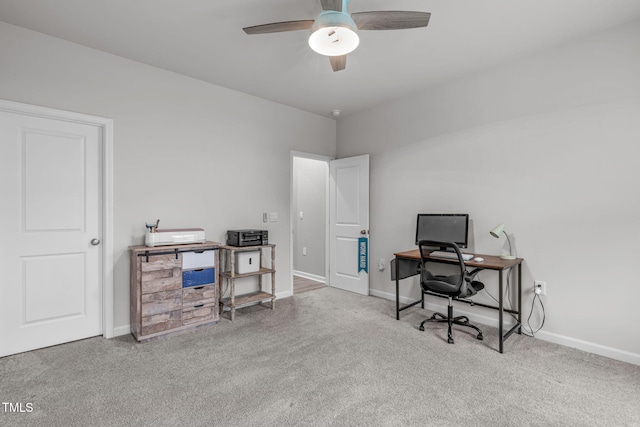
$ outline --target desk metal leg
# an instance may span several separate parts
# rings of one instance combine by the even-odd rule
[[[396,278],[396,320],[400,320],[400,280],[397,275]]]
[[[502,332],[503,331],[502,324],[502,315],[504,311],[502,301],[502,294],[499,299],[500,303],[500,353],[504,352],[503,351],[503,343],[511,334],[515,332],[521,335],[522,315],[522,298],[521,265],[518,265],[517,282],[518,280],[517,291],[518,295],[517,297],[518,305],[517,310],[508,309],[507,312],[512,313],[517,315],[516,321],[517,320],[516,324],[503,335]],[[500,278],[500,291],[501,293],[503,288],[502,283],[502,272]],[[507,269],[507,274],[511,274],[511,269]]]
[[[503,270],[500,270],[499,275],[499,299],[498,297],[499,305],[499,327],[498,325],[499,333],[499,352],[503,354],[503,345],[504,341],[503,330],[503,313],[504,309],[503,302],[503,294],[504,296],[503,287]]]
[[[400,280],[419,274],[419,272],[412,273],[413,265],[416,264],[415,260],[404,260],[401,258],[395,258],[395,265],[394,269],[395,275],[396,297],[396,320],[399,320],[400,312],[421,303],[423,309],[424,307],[424,294],[421,289],[421,297],[420,299],[402,306],[400,305],[399,284]],[[409,262],[409,264],[402,268],[399,266],[403,263]],[[400,272],[403,271],[406,273],[402,278]]]
[[[521,264],[518,264],[518,325],[519,325],[516,333],[521,334],[522,317],[522,279]]]

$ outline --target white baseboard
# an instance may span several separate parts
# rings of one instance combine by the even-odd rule
[[[312,280],[318,281],[324,283],[326,283],[326,279],[325,277],[309,273],[299,271],[295,270],[292,270],[292,275],[294,275],[298,276]]]
[[[118,327],[114,327],[113,333],[113,337],[115,337],[129,334],[131,333],[131,329],[129,324],[122,326]]]
[[[622,350],[578,339],[544,331],[540,331],[536,333],[536,337],[546,341],[562,345],[617,360],[637,365],[640,365],[640,354],[636,354]]]
[[[276,300],[285,298],[293,296],[293,292],[289,290],[290,291],[276,292]]]
[[[536,333],[535,338],[584,351],[628,363],[640,365],[640,355],[622,350],[578,339],[557,334],[545,331],[540,331]],[[498,328],[498,322],[497,318],[481,315],[457,308],[457,312],[468,317],[471,321]],[[371,289],[370,295],[393,301],[395,302],[395,294]],[[119,326],[113,329],[113,337],[125,335],[131,333],[130,325]],[[431,311],[441,311],[447,305],[439,305],[426,302],[424,307]],[[281,299],[290,297],[294,294],[290,291],[286,291],[275,294],[277,299]],[[400,304],[407,304],[414,301],[401,295]],[[505,325],[514,325],[513,321],[509,317],[505,317]]]
[[[545,331],[540,331],[535,334],[535,338],[573,348],[617,360],[637,365],[640,365],[640,355],[622,350],[586,341]],[[474,322],[493,327],[498,327],[498,319],[466,311],[462,308],[456,308],[456,312],[467,317]],[[384,292],[372,289],[370,289],[370,295],[394,301],[395,302],[395,293]],[[440,305],[425,302],[425,308],[431,311],[441,311],[446,308],[446,304]],[[508,315],[505,319],[505,327],[509,328],[516,323]],[[413,302],[414,300],[400,296],[400,303],[404,305]]]
[[[485,325],[497,328],[499,325],[497,317],[484,315],[465,310],[466,304],[465,306],[455,307],[456,315],[463,315],[468,317],[472,322],[476,322]],[[425,309],[432,311],[438,311],[446,314],[447,304],[440,304],[440,305],[425,301]],[[370,289],[370,295],[394,301],[395,303],[395,293],[382,292],[376,290]],[[504,326],[510,328],[515,325],[515,321],[509,315],[505,315],[504,320]],[[400,303],[404,305],[414,302],[414,300],[400,296]],[[420,307],[417,304],[416,307]]]

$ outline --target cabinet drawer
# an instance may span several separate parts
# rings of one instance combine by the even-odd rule
[[[193,269],[199,269],[211,267],[215,267],[215,250],[207,250],[200,252],[184,252],[182,255],[182,267],[184,270]]]
[[[194,306],[213,303],[217,301],[217,288],[214,284],[209,286],[205,286],[185,288],[183,291],[183,309],[187,309]]]
[[[215,268],[206,268],[208,269],[193,270],[183,271],[182,276],[182,288],[197,286],[215,284]]]
[[[218,303],[216,302],[208,304],[201,305],[203,306],[198,305],[194,307],[186,308],[182,310],[182,324],[185,325],[195,324],[196,323],[217,320],[218,316],[217,313],[218,307]]]
[[[153,293],[162,291],[175,290],[181,289],[182,285],[181,271],[179,267],[171,269],[166,269],[141,272],[141,294]]]
[[[178,310],[182,308],[182,290],[177,290],[173,291],[167,291],[141,295],[141,317],[151,316],[175,310]]]
[[[145,317],[142,318],[141,325],[142,326],[141,333],[143,335],[147,335],[179,327],[182,325],[182,313],[180,309],[168,312]]]
[[[178,253],[177,260],[175,254],[154,255],[150,253],[148,259],[144,256],[139,256],[138,259],[140,263],[140,271],[144,273],[145,272],[160,270],[170,270],[176,268],[181,268],[182,264],[182,254]]]

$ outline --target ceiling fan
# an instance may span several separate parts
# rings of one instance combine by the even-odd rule
[[[379,11],[359,12],[351,14],[347,11],[348,0],[321,0],[322,12],[313,20],[302,20],[271,23],[243,28],[247,35],[304,30],[312,30],[308,41],[311,48],[318,53],[329,57],[330,63],[334,72],[346,69],[346,55],[358,47],[359,41],[358,30],[383,30],[406,29],[424,27],[428,25],[430,13],[409,11]]]

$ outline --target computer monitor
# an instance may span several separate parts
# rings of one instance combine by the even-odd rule
[[[466,248],[468,243],[468,214],[417,214],[416,237],[416,246],[420,240],[426,240],[450,242],[456,243],[461,248]]]

